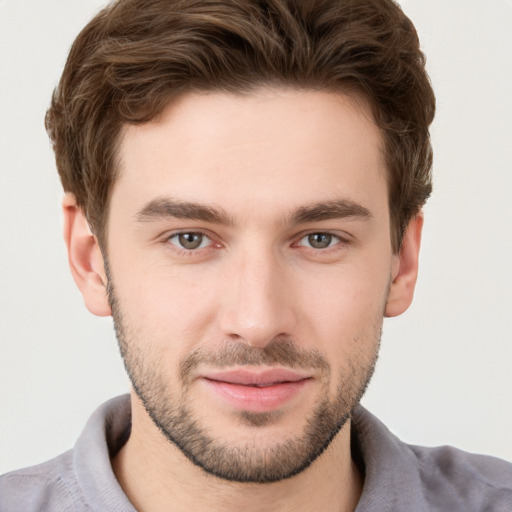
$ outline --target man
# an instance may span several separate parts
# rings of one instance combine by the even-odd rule
[[[92,314],[113,316],[124,364],[133,384],[132,396],[109,402],[94,414],[74,450],[46,464],[4,476],[0,484],[1,510],[499,510],[512,507],[512,469],[507,463],[446,448],[431,450],[404,445],[358,404],[372,374],[377,356],[383,316],[399,316],[410,305],[416,280],[423,205],[430,192],[431,149],[427,130],[434,114],[434,100],[413,26],[397,7],[389,1],[256,2],[124,1],[103,10],[77,38],[46,119],[64,189],[65,236],[72,273]]]

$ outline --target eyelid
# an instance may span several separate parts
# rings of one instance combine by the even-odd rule
[[[212,247],[222,245],[215,238],[212,233],[207,230],[199,228],[192,228],[188,229],[184,228],[185,229],[178,229],[167,233],[161,237],[161,241],[164,245],[173,246],[169,249],[179,254],[188,255],[199,253]],[[209,240],[207,246],[194,249],[187,249],[176,244],[170,241],[173,238],[183,234],[196,234],[201,235]]]
[[[314,229],[306,231],[300,233],[295,237],[295,241],[292,246],[298,247],[317,252],[326,252],[348,246],[353,242],[351,235],[345,232],[341,232],[336,230],[331,230]],[[324,248],[315,248],[301,243],[305,238],[317,234],[322,234],[329,235],[336,239],[334,244]]]
[[[175,236],[182,234],[200,234],[212,239],[212,234],[207,230],[202,228],[198,228],[192,227],[194,228],[183,228],[175,229],[167,231],[161,235],[161,239],[167,240]]]
[[[169,250],[182,255],[187,255],[198,254],[213,248],[221,248],[223,244],[214,233],[206,229],[192,227],[194,228],[183,228],[164,233],[160,238],[161,243],[168,246],[173,246]],[[328,252],[332,250],[340,249],[353,243],[353,237],[348,233],[337,230],[321,229],[309,229],[301,232],[294,236],[294,240],[290,246],[297,247],[316,252]],[[171,239],[182,234],[199,234],[207,238],[209,242],[207,246],[194,249],[188,249],[181,247],[177,244],[170,242]],[[324,234],[332,236],[335,240],[334,244],[324,248],[316,248],[300,243],[307,237],[316,234]]]

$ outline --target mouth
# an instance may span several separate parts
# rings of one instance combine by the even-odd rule
[[[298,396],[303,388],[307,386],[313,379],[310,375],[287,369],[270,369],[262,371],[257,371],[246,369],[217,372],[211,372],[201,376],[202,380],[213,393],[223,401],[237,409],[252,412],[270,412],[284,406]]]

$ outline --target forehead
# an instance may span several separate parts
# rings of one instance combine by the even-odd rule
[[[121,197],[127,214],[130,204],[134,210],[158,196],[169,196],[183,200],[217,205],[253,216],[264,210],[270,213],[300,207],[301,204],[343,198],[364,203],[372,202],[376,193],[387,207],[387,187],[381,134],[372,117],[370,109],[363,99],[336,93],[282,89],[261,89],[249,94],[211,93],[187,94],[172,102],[158,119],[142,125],[131,125],[124,127],[119,151],[120,173],[113,190],[112,209],[120,205],[117,198]]]

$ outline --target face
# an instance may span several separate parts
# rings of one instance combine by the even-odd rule
[[[107,248],[110,300],[121,350],[137,396],[157,427],[193,462],[215,476],[236,481],[271,482],[294,475],[311,464],[339,432],[363,394],[376,362],[382,320],[397,258],[391,248],[386,176],[379,132],[365,104],[339,94],[281,89],[267,89],[240,96],[219,93],[186,95],[171,104],[158,121],[125,128],[120,149],[120,173],[111,198]]]

